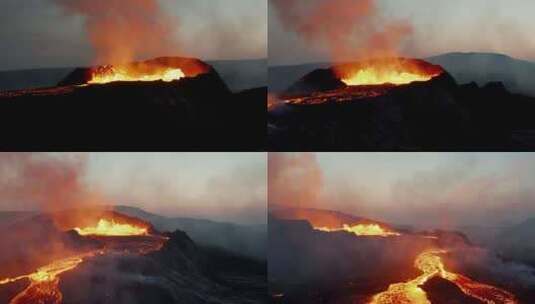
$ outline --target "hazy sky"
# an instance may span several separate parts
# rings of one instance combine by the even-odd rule
[[[70,189],[74,192],[84,192],[78,197],[97,196],[91,203],[112,204],[122,204],[139,207],[147,211],[167,216],[183,216],[244,223],[266,223],[266,153],[101,153],[79,154],[27,154],[0,153],[0,210],[31,210],[42,209],[45,201],[56,197],[58,201],[66,197],[76,197],[57,193]],[[82,204],[82,199],[64,199],[64,205]],[[82,186],[74,186],[78,181]],[[50,202],[57,206],[58,202]]]
[[[282,197],[273,194],[271,171],[270,176],[269,201],[272,203],[329,209],[343,211],[362,216],[391,221],[397,223],[448,227],[458,225],[492,225],[522,221],[529,217],[535,217],[535,190],[532,185],[535,178],[535,154],[510,153],[336,153],[319,153],[311,155],[295,154],[278,155],[286,159],[282,168],[288,172],[280,176],[290,177],[286,180],[282,177],[282,188],[290,188],[301,189],[298,193],[290,191]],[[270,166],[273,159],[270,154]],[[274,202],[275,196],[280,202]]]
[[[494,52],[504,53],[514,57],[535,61],[535,38],[532,34],[532,30],[535,26],[535,19],[532,14],[535,10],[535,1],[527,0],[456,0],[440,1],[418,0],[403,1],[395,0],[377,0],[380,10],[385,20],[399,20],[408,21],[413,27],[413,34],[405,40],[401,48],[403,55],[421,57],[425,57],[455,51]],[[279,17],[270,2],[269,7],[269,50],[270,64],[282,64],[320,60],[325,60],[325,53],[319,52],[306,45],[294,33],[285,31],[282,27]]]
[[[1,0],[0,8],[0,70],[87,65],[92,63],[94,52],[88,40],[88,36],[84,26],[84,18],[65,14],[57,5],[58,0]],[[181,54],[186,54],[205,59],[228,59],[265,58],[267,54],[267,0],[231,0],[232,5],[226,0],[157,0],[163,7],[164,12],[174,18],[178,18],[180,24],[177,34],[180,40]],[[177,55],[172,49],[166,54],[155,54],[156,56]],[[69,0],[82,3],[93,0]]]

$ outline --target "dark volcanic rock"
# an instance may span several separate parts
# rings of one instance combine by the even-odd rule
[[[265,136],[265,124],[258,123],[266,116],[265,106],[261,110],[258,104],[267,98],[259,93],[249,95],[258,100],[248,100],[256,106],[244,103],[243,96],[231,93],[225,84],[214,70],[210,68],[207,73],[170,82],[157,81],[153,82],[118,82],[99,85],[77,86],[72,85],[45,89],[25,90],[0,93],[0,135],[2,139],[0,146],[4,148],[65,150],[132,149],[233,150],[262,150]],[[84,79],[86,70],[78,70],[66,78],[63,84],[75,84]]]
[[[427,293],[427,296],[431,303],[438,304],[481,304],[482,302],[466,295],[454,284],[448,281],[438,277],[434,277],[426,282],[421,288]]]
[[[314,92],[340,89],[346,86],[341,80],[337,78],[333,70],[331,69],[318,69],[308,74],[289,88],[287,89],[286,93],[291,95],[298,94],[309,94]]]

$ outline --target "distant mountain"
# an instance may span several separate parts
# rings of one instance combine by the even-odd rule
[[[115,210],[126,215],[133,216],[152,223],[157,230],[164,231],[169,231],[180,230],[184,231],[196,242],[204,245],[220,247],[236,254],[242,254],[259,259],[265,259],[266,255],[267,237],[267,225],[240,225],[229,223],[216,222],[208,220],[180,217],[167,217],[147,212],[139,208],[124,206],[116,206]]]
[[[265,87],[267,84],[267,74],[266,70],[267,64],[267,59],[260,59],[256,60],[222,60],[208,61],[208,64],[212,65],[221,76],[231,90],[235,92],[247,89],[259,87]],[[9,71],[0,71],[0,91],[5,90],[12,90],[49,87],[54,86],[68,75],[75,68],[45,68],[43,69],[36,69]]]
[[[446,70],[429,80],[396,86],[387,84],[370,86],[348,86],[340,80],[335,71],[338,66],[314,70],[277,94],[277,98],[284,101],[268,111],[268,146],[271,151],[404,151],[488,151],[521,151],[532,150],[535,145],[535,125],[530,115],[535,109],[535,98],[509,92],[502,82],[492,82],[479,87],[475,82],[460,84]],[[439,66],[415,59],[399,58],[399,60],[434,68]]]
[[[497,241],[495,245],[497,251],[501,253],[504,257],[528,264],[535,267],[535,244],[534,240],[535,222],[535,218],[531,218],[519,224],[503,230],[496,238]]]
[[[474,82],[481,86],[491,82],[502,82],[509,91],[531,96],[535,96],[535,62],[516,59],[505,55],[493,53],[448,53],[428,58],[426,60],[434,64],[440,65],[450,73],[459,84]]]

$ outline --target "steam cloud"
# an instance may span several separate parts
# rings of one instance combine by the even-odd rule
[[[291,207],[313,207],[319,203],[319,199],[323,185],[323,174],[316,158],[315,154],[310,153],[292,154],[285,154],[269,153],[268,158],[268,198],[269,204],[280,205]]]
[[[101,201],[101,197],[87,189],[81,179],[85,172],[87,160],[85,155],[76,154],[70,157],[60,159],[56,157],[44,154],[18,153],[0,153],[0,206],[5,210],[15,210],[22,209],[33,210],[36,206],[43,211],[53,211],[67,208]]]
[[[412,25],[405,20],[388,20],[381,16],[375,0],[332,0],[328,1],[314,0],[271,0],[285,29],[296,33],[310,46],[326,46],[334,59],[352,59],[362,57],[383,57],[396,55],[401,44],[406,37],[412,33]]]
[[[164,55],[172,49],[174,55],[178,52],[176,43],[173,38],[178,27],[178,22],[164,12],[157,0],[130,0],[126,2],[122,0],[54,0],[68,14],[83,16],[90,41],[95,49],[97,62],[114,63],[122,63],[131,61],[141,56]]]

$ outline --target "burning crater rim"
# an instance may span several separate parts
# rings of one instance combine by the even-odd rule
[[[399,57],[393,57],[391,58],[380,58],[365,60],[357,62],[341,64],[331,67],[332,72],[338,80],[347,86],[361,86],[388,85],[397,86],[406,85],[417,82],[426,82],[445,73],[446,72],[443,67],[428,62],[423,60]]]
[[[364,88],[369,87],[367,88],[380,87],[387,87],[391,89],[410,85],[420,83],[426,83],[431,81],[443,75],[443,73],[438,73],[440,74],[435,74],[424,79],[409,81],[411,82],[397,83],[387,82],[383,83],[369,84],[353,84],[347,83],[351,81],[344,79],[338,79],[342,82],[348,87],[359,87]]]

